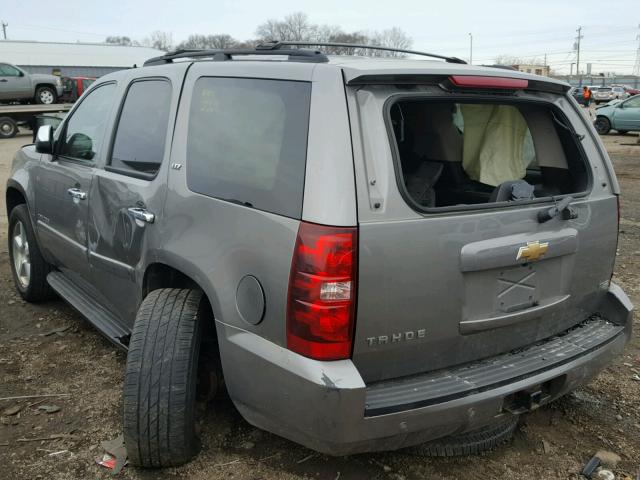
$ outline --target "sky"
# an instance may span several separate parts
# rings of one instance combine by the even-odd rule
[[[240,40],[254,38],[256,26],[269,19],[278,19],[297,11],[306,12],[313,23],[339,25],[346,31],[373,31],[398,26],[413,39],[413,49],[469,58],[470,32],[473,37],[473,64],[491,64],[499,54],[543,60],[546,53],[548,65],[560,73],[568,74],[572,63],[577,62],[574,47],[577,27],[582,26],[580,71],[585,71],[587,63],[592,63],[592,72],[631,73],[639,46],[640,22],[639,0],[597,1],[538,0],[438,1],[421,0],[365,1],[328,0],[309,2],[285,0],[266,2],[262,0],[141,0],[98,2],[87,0],[59,0],[42,9],[43,0],[3,0],[0,4],[0,20],[7,24],[7,38],[17,40],[101,42],[108,35],[126,36],[140,40],[156,30],[170,32],[176,44],[195,33],[204,34],[227,33]]]

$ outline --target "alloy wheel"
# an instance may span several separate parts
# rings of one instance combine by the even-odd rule
[[[29,285],[30,281],[31,267],[29,252],[29,244],[27,239],[26,230],[22,222],[18,221],[15,225],[13,230],[12,251],[14,267],[18,281],[21,287],[26,289]]]

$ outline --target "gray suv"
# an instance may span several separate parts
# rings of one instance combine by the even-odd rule
[[[11,101],[30,100],[40,104],[55,104],[63,92],[63,86],[60,77],[54,75],[44,74],[30,74],[16,66],[5,63],[0,63],[0,101]]]
[[[184,463],[198,452],[196,403],[211,399],[223,385],[242,416],[256,426],[331,455],[412,447],[432,456],[476,452],[495,444],[514,429],[519,415],[546,404],[587,382],[622,351],[631,334],[632,304],[611,280],[617,247],[619,186],[604,147],[563,82],[517,72],[467,65],[457,58],[439,57],[440,61],[333,56],[282,42],[247,50],[180,51],[150,60],[143,67],[109,74],[96,81],[53,134],[49,126],[40,128],[36,143],[18,151],[6,190],[11,264],[17,288],[26,301],[43,301],[57,292],[114,343],[128,351],[124,389],[124,433],[129,459],[138,466],[159,467]]]

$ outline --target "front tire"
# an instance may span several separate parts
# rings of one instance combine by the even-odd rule
[[[13,138],[18,132],[18,128],[17,124],[14,120],[9,117],[0,117],[0,138]]]
[[[206,299],[201,291],[190,289],[157,289],[148,294],[139,308],[130,341],[127,359],[124,390],[124,438],[129,460],[135,465],[143,467],[165,467],[181,465],[189,461],[199,452],[200,442],[196,432],[196,391],[201,338],[208,311]]]
[[[594,126],[597,132],[602,135],[608,134],[611,129],[611,124],[609,120],[605,117],[600,116],[598,117],[597,117],[594,123]]]
[[[32,226],[28,209],[25,203],[17,206],[11,211],[9,219],[9,254],[11,270],[16,288],[23,299],[29,302],[38,302],[50,299],[55,295],[46,280],[50,267],[41,254]]]
[[[56,103],[57,99],[57,93],[52,87],[44,86],[40,87],[36,90],[35,97],[35,102],[39,104],[52,104]]]

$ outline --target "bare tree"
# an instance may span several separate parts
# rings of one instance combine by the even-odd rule
[[[337,43],[362,44],[368,44],[370,39],[363,33],[358,32],[348,33],[342,31],[335,33],[328,38],[328,42]],[[327,53],[341,55],[366,55],[370,50],[352,47],[326,47]]]
[[[151,33],[150,37],[146,38],[142,41],[142,45],[148,46],[154,48],[165,51],[165,52],[170,51],[173,47],[173,41],[171,33],[157,30]]]
[[[300,11],[286,16],[283,20],[271,19],[258,26],[255,33],[261,41],[271,41],[275,40],[316,42],[349,43],[368,44],[392,48],[407,49],[412,46],[412,39],[403,31],[397,27],[381,31],[375,31],[368,34],[361,32],[345,32],[339,26],[331,25],[320,25],[310,22],[308,16]],[[404,55],[398,52],[389,52],[349,47],[324,47],[323,50],[332,54],[363,55],[369,55],[391,57]]]
[[[180,43],[175,47],[178,49],[203,49],[208,48],[207,39],[206,35],[194,34],[189,36],[186,40]]]
[[[208,35],[209,43],[212,48],[219,49],[232,48],[238,45],[238,41],[234,39],[231,35],[225,34],[218,34],[214,35]]]
[[[270,19],[256,28],[256,34],[260,40],[265,41],[281,40],[282,41],[318,41],[317,38],[319,31],[319,26],[311,23],[305,13],[300,12],[296,12],[286,16],[283,20]]]
[[[538,58],[526,58],[515,56],[502,54],[494,58],[495,64],[500,65],[512,66],[517,65],[523,65],[521,64],[532,65],[543,66],[544,62]]]
[[[133,44],[131,39],[129,37],[125,36],[109,36],[105,38],[105,43],[119,45],[127,46],[131,46]]]
[[[413,41],[404,31],[397,27],[368,33],[356,31],[352,32],[346,32],[337,25],[321,25],[312,23],[304,12],[295,12],[281,19],[270,19],[258,26],[256,30],[257,40],[239,41],[226,34],[205,35],[197,34],[191,35],[184,41],[177,45],[177,49],[210,49],[239,48],[254,48],[257,44],[272,41],[277,41],[364,44],[401,49],[410,49]],[[355,55],[368,55],[386,57],[401,57],[406,55],[399,52],[380,51],[357,47],[336,47],[326,46],[321,49],[328,54]],[[151,39],[147,39],[145,43],[161,48],[171,44],[171,36],[166,42],[162,35],[168,35],[163,32],[154,32]]]
[[[225,34],[205,35],[195,34],[189,36],[187,40],[177,45],[176,49],[220,49],[237,47],[240,43],[229,35]]]
[[[389,29],[381,31],[375,31],[370,34],[370,41],[372,45],[400,49],[410,49],[413,43],[412,39],[402,30],[398,27],[394,27]],[[403,57],[407,55],[399,52],[379,51],[373,50],[371,54],[372,56],[393,57]]]

